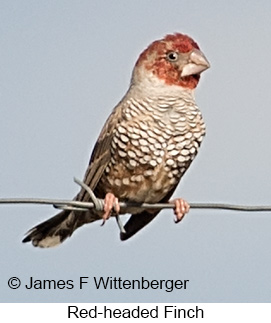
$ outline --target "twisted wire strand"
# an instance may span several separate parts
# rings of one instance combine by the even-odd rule
[[[56,208],[74,210],[86,211],[95,207],[93,202],[83,202],[71,200],[54,199],[32,198],[0,198],[0,204],[35,204],[52,205]],[[237,211],[252,212],[271,212],[271,205],[241,205],[222,203],[189,203],[191,209],[217,209]],[[120,202],[120,208],[126,208],[135,207],[145,209],[170,209],[174,208],[174,204],[166,203],[156,203],[152,204],[146,203],[138,204],[132,203]],[[102,204],[103,200],[99,199]]]
[[[90,209],[94,208],[99,211],[103,210],[104,200],[96,198],[94,193],[86,184],[75,178],[74,177],[74,181],[79,185],[86,190],[90,197],[93,202],[84,202],[72,200],[51,199],[35,198],[0,198],[0,204],[34,204],[53,205],[55,208],[67,210],[82,211],[87,211]],[[224,203],[190,203],[190,209],[215,209],[236,211],[253,212],[271,212],[271,205],[267,206],[260,205],[256,206],[241,205],[237,205]],[[133,207],[145,209],[171,209],[175,207],[174,204],[168,203],[153,203],[155,204],[145,203],[139,204],[133,203],[119,202],[121,208],[123,209]],[[126,233],[123,225],[118,214],[115,215],[115,216],[119,229],[122,233]]]
[[[94,193],[86,184],[75,178],[74,179],[75,182],[87,191],[92,201],[93,202],[84,202],[72,200],[53,199],[35,198],[0,198],[0,204],[35,204],[52,205],[56,208],[68,210],[74,210],[87,211],[90,209],[94,208],[99,211],[103,210],[104,200],[96,198]],[[236,211],[251,212],[271,212],[271,205],[241,205],[222,203],[189,203],[191,209],[215,209]],[[145,203],[139,204],[135,203],[119,202],[121,208],[123,209],[133,207],[145,209],[170,209],[174,208],[174,204],[168,203],[153,203],[155,204]],[[116,217],[120,230],[123,231],[123,226],[120,220],[118,214]]]

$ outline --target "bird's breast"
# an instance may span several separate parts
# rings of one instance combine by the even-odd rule
[[[100,185],[106,192],[110,191],[120,198],[118,199],[129,200],[136,202],[148,202],[153,203],[158,202],[177,185],[183,175],[196,155],[205,132],[205,127],[200,113],[197,107],[182,109],[166,109],[166,106],[161,106],[157,111],[149,111],[145,109],[145,113],[131,113],[131,108],[127,110],[128,117],[124,118],[114,129],[114,135],[111,144],[111,158],[101,179]]]

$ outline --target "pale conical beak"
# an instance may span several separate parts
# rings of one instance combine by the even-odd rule
[[[188,59],[188,63],[184,66],[182,70],[181,77],[183,77],[195,74],[199,74],[210,67],[210,65],[208,61],[204,55],[200,50],[196,49],[194,49],[190,54]]]

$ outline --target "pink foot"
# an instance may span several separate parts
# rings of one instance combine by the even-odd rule
[[[104,200],[104,208],[103,221],[102,225],[104,224],[107,219],[109,219],[109,218],[111,214],[113,210],[114,211],[118,214],[120,211],[120,207],[119,203],[118,198],[117,199],[113,193],[107,193]]]
[[[176,199],[173,200],[169,202],[175,204],[174,213],[176,216],[175,224],[181,221],[185,215],[186,214],[189,212],[190,207],[188,203],[184,200],[180,198]]]

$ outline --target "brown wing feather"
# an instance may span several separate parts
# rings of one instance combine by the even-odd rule
[[[160,211],[158,211],[155,213],[150,213],[147,211],[140,212],[142,213],[132,215],[126,223],[124,227],[125,231],[125,233],[120,232],[120,239],[123,241],[128,239],[131,237],[153,220]]]
[[[94,147],[90,160],[89,165],[85,174],[84,181],[93,191],[96,187],[104,171],[110,160],[111,156],[111,152],[110,147],[114,133],[114,129],[118,124],[121,117],[122,109],[119,103],[112,112],[105,124]],[[89,200],[89,196],[88,196],[83,188],[80,193],[77,195],[76,200],[85,201]]]
[[[126,232],[124,233],[120,233],[120,239],[123,241],[128,239],[138,232],[139,231],[149,223],[157,216],[160,211],[161,210],[150,212],[146,210],[138,214],[133,214],[126,223],[124,227],[124,228]],[[177,186],[177,184],[160,202],[160,203],[164,203],[169,201],[170,198],[174,192]]]
[[[68,237],[78,228],[86,223],[92,222],[100,218],[93,210],[87,212],[73,211],[67,211],[65,210],[46,221],[32,228],[27,234],[23,241],[24,242],[32,241],[34,246],[47,247],[51,247],[64,241]],[[114,134],[114,127],[118,124],[121,114],[121,110],[119,106],[117,106],[109,117],[103,128],[92,153],[87,171],[86,172],[84,182],[93,190],[94,190],[102,175],[111,157],[110,146],[111,141]],[[86,191],[82,189],[75,199],[82,201],[89,201],[90,198]]]

